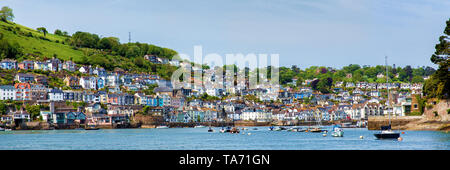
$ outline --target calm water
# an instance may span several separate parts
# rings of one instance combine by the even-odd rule
[[[0,150],[95,150],[182,150],[189,149],[236,150],[257,150],[261,149],[274,150],[320,150],[324,149],[329,150],[377,150],[381,149],[388,150],[401,150],[405,149],[412,150],[450,150],[450,134],[444,132],[422,131],[406,131],[402,136],[404,141],[390,140],[376,140],[373,134],[377,131],[370,131],[366,129],[345,129],[344,137],[340,138],[332,137],[329,132],[327,137],[323,137],[320,133],[291,132],[283,131],[269,131],[267,127],[258,127],[258,130],[253,130],[249,127],[245,135],[239,134],[219,133],[219,128],[215,128],[216,132],[212,133],[208,133],[206,128],[182,128],[160,129],[104,129],[95,131],[75,130],[49,130],[27,131],[18,131],[0,132]],[[360,136],[364,136],[364,139],[359,139]]]

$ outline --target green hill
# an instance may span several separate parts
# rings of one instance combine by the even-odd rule
[[[30,57],[29,55],[37,57],[36,59],[43,59],[44,57],[51,58],[56,55],[59,59],[68,60],[71,56],[74,61],[80,61],[83,55],[83,51],[73,49],[71,46],[66,43],[69,37],[60,36],[48,33],[44,38],[44,34],[33,29],[15,23],[9,22],[0,22],[0,31],[3,35],[3,37],[11,42],[17,42],[20,46],[24,55],[17,58],[19,60]]]
[[[120,68],[130,72],[142,72],[159,74],[162,78],[169,79],[171,74],[177,68],[166,64],[154,64],[142,59],[144,55],[148,54],[171,59],[177,52],[173,50],[149,44],[136,42],[137,43],[119,43],[118,39],[114,37],[106,37],[100,39],[97,35],[85,32],[77,32],[70,36],[59,35],[48,33],[45,34],[36,30],[16,23],[0,21],[0,33],[3,40],[10,44],[16,44],[19,48],[20,54],[16,54],[12,56],[1,55],[0,60],[6,58],[11,58],[20,61],[27,59],[38,60],[43,60],[55,57],[64,61],[69,60],[76,62],[74,63],[97,66],[96,65],[103,67],[108,70],[113,70],[116,68]],[[11,49],[10,46],[1,49]]]

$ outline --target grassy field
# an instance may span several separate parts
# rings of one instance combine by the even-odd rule
[[[68,60],[72,57],[74,61],[80,61],[83,55],[83,51],[74,49],[65,42],[67,37],[56,35],[49,33],[48,32],[44,38],[44,34],[35,30],[15,23],[10,23],[0,22],[0,31],[6,39],[19,43],[22,49],[25,54],[33,54],[32,56],[36,56],[36,59],[41,59],[45,57],[51,58],[55,55],[59,58],[64,60]],[[26,58],[34,58],[24,54],[25,58],[18,58],[18,60],[22,60]]]

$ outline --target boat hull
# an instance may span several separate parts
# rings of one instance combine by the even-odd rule
[[[374,136],[378,139],[396,139],[400,137],[400,134],[398,133],[391,133],[387,134],[377,133],[379,134],[374,134]]]

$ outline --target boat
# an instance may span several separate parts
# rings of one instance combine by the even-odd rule
[[[254,128],[251,130],[258,130],[258,128]]]
[[[344,133],[343,129],[338,125],[334,125],[333,128],[332,134],[330,134],[334,137],[343,137]]]
[[[90,125],[86,127],[85,126],[85,130],[98,130],[101,128],[99,128],[94,125]]]
[[[230,133],[240,133],[239,128],[233,127],[230,131]]]
[[[373,134],[378,139],[397,139],[400,137],[400,133],[394,132],[391,128],[390,110],[391,111],[390,103],[389,88],[388,78],[387,56],[385,57],[386,73],[386,82],[388,83],[387,92],[387,106],[388,118],[389,122],[388,126],[381,126],[381,132]]]
[[[269,129],[271,131],[275,130],[274,129],[274,126],[270,126]]]
[[[218,131],[221,133],[225,133],[225,129],[224,130],[223,126],[221,130]]]
[[[168,129],[169,127],[165,125],[161,125],[156,127],[158,129]]]
[[[0,127],[0,131],[5,131],[5,128]]]
[[[388,126],[381,126],[381,131],[382,129],[381,133],[375,133],[374,136],[378,139],[398,139],[400,137],[400,133],[395,132],[392,130],[390,125]]]
[[[314,133],[327,132],[327,131],[322,129],[319,127],[315,127],[311,128],[307,131]]]
[[[209,126],[208,132],[214,132],[214,129],[213,129],[210,127]]]
[[[194,126],[194,128],[205,128],[206,126],[201,125],[198,125]]]

